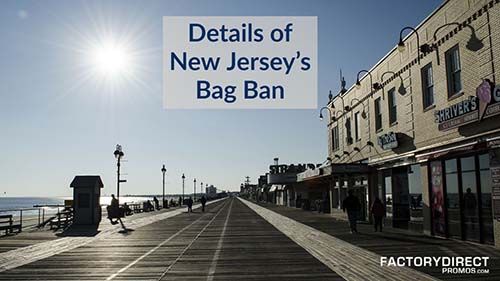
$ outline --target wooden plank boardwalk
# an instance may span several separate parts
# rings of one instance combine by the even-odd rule
[[[320,214],[295,208],[282,207],[271,204],[259,203],[260,206],[318,230],[356,246],[382,256],[396,257],[401,256],[421,257],[425,256],[438,257],[463,256],[483,256],[490,257],[488,264],[490,274],[441,274],[441,268],[433,267],[413,267],[414,269],[430,275],[442,280],[500,280],[500,250],[488,245],[484,245],[462,241],[450,240],[426,236],[421,234],[389,228],[385,228],[383,233],[373,231],[373,227],[368,224],[358,224],[359,234],[350,234],[347,222],[333,218],[328,214]]]
[[[182,213],[159,221],[131,228],[126,232],[115,232],[73,249],[14,268],[0,272],[0,280],[225,280],[344,280],[339,276],[237,199],[231,198],[207,206],[207,212]]]

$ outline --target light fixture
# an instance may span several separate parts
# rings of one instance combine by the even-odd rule
[[[399,41],[397,47],[397,48],[400,52],[404,52],[406,48],[405,44],[403,40],[403,35],[402,35],[405,30],[412,30],[415,34],[417,39],[417,43],[418,49],[417,48],[418,53],[418,57],[417,58],[418,64],[420,64],[420,60],[421,52],[425,54],[429,53],[430,52],[434,49],[434,47],[427,44],[420,45],[419,39],[419,35],[416,29],[412,27],[407,26],[402,29],[401,28]]]
[[[326,107],[322,107],[320,110],[319,118],[322,122],[323,118],[322,112],[324,109],[328,110],[330,118],[330,120],[332,123],[334,119],[333,118],[332,110],[329,107],[325,106]]]
[[[366,145],[369,146],[374,147],[374,146],[373,142],[369,141],[367,141]]]
[[[365,73],[369,76],[370,80],[370,95],[374,92],[372,91],[373,87],[373,81],[372,76],[370,72],[371,71],[365,70],[360,70],[357,75],[356,86],[357,89],[360,89],[361,87],[360,78],[360,74]]]

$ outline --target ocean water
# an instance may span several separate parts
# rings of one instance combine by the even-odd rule
[[[9,214],[18,215],[20,209],[23,209],[23,215],[39,215],[39,210],[34,208],[35,205],[63,205],[65,200],[73,198],[71,197],[0,197],[0,214]],[[136,197],[130,196],[120,197],[120,203],[140,203],[149,200],[153,200],[153,196],[138,196]],[[101,205],[109,205],[111,201],[111,196],[101,196],[100,201]],[[52,213],[57,212],[57,208],[51,207],[43,207],[45,213]],[[174,198],[174,200],[178,200],[178,196],[166,196],[166,199]],[[157,198],[161,201],[161,197]]]

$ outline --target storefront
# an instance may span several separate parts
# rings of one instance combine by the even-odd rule
[[[495,163],[495,156],[484,143],[474,143],[443,152],[441,158],[434,154],[428,164],[430,185],[431,229],[433,235],[460,239],[482,243],[493,244],[494,240],[492,197],[492,188],[491,163]]]

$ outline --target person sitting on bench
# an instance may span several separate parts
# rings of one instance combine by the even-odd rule
[[[112,198],[111,203],[107,208],[108,214],[108,218],[110,221],[112,225],[117,224],[122,221],[121,220],[119,204],[118,200],[115,197],[113,193],[111,196]],[[113,218],[117,220],[113,221]]]

